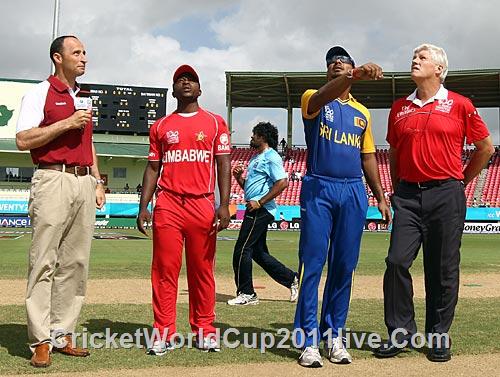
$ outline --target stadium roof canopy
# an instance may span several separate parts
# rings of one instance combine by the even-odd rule
[[[274,108],[300,108],[300,96],[307,89],[317,89],[326,83],[326,72],[226,72],[226,103],[229,108],[245,107]],[[449,71],[444,85],[449,89],[472,99],[476,107],[500,107],[500,69]],[[384,72],[384,79],[376,81],[360,81],[353,84],[351,94],[368,108],[390,108],[395,99],[408,95],[416,88],[408,72]]]
[[[292,118],[293,108],[300,108],[300,99],[303,92],[308,89],[317,89],[326,83],[326,72],[234,72],[228,71],[226,75],[226,103],[228,111],[227,118],[229,126],[232,129],[232,109],[237,108],[278,108],[287,109],[288,114],[287,127],[287,133],[288,145],[292,144]],[[445,83],[445,87],[470,98],[477,107],[500,107],[500,69],[483,69],[475,70],[449,71]],[[353,84],[351,92],[355,98],[368,108],[377,109],[390,108],[395,99],[408,95],[416,89],[409,72],[384,72],[384,79],[375,81],[360,81]]]

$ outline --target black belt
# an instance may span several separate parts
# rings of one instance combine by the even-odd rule
[[[67,165],[63,164],[39,164],[37,169],[44,169],[55,170],[68,173],[70,174],[74,174],[76,176],[85,176],[90,174],[90,167],[88,166]]]
[[[434,187],[440,186],[445,183],[453,181],[457,181],[457,179],[453,178],[447,178],[449,179],[439,180],[432,180],[420,182],[409,182],[404,180],[400,180],[400,184],[402,184],[406,186],[421,189],[426,189]]]

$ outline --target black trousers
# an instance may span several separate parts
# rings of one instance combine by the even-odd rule
[[[401,182],[392,198],[394,217],[390,245],[386,262],[387,268],[384,277],[384,306],[385,322],[390,335],[397,329],[402,328],[408,331],[408,338],[417,331],[414,314],[412,277],[409,270],[422,244],[423,251],[426,299],[426,314],[425,329],[426,333],[448,333],[453,319],[456,305],[458,300],[459,280],[460,247],[466,212],[466,204],[463,182],[452,180],[436,186],[422,189],[412,185]],[[405,337],[397,335],[401,340]]]
[[[237,242],[236,242],[233,255],[233,266],[235,277],[235,281],[237,288],[237,293],[251,294],[255,293],[253,286],[252,275],[252,259],[260,266],[277,282],[285,287],[290,288],[296,275],[296,273],[285,266],[270,254],[266,242],[268,224],[275,218],[264,208],[260,208],[252,212],[246,211]]]

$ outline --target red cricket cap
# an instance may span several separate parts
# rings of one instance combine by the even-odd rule
[[[188,65],[180,65],[176,70],[173,76],[173,82],[175,83],[180,76],[186,73],[188,73],[192,75],[196,80],[199,84],[199,77],[194,68]]]

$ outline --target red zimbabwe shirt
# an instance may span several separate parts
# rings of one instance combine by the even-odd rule
[[[148,161],[162,161],[162,169],[158,183],[159,189],[171,191],[181,194],[200,195],[214,193],[216,177],[215,170],[215,155],[230,154],[231,150],[228,128],[222,117],[199,108],[198,112],[191,116],[185,116],[175,113],[169,115],[158,120],[150,129],[150,145]]]

